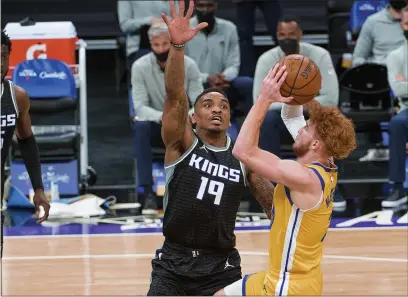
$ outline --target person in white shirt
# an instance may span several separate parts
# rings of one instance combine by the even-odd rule
[[[167,26],[163,21],[152,25],[148,31],[152,51],[135,61],[132,66],[131,77],[133,106],[136,116],[136,120],[133,125],[133,131],[135,142],[135,153],[137,167],[138,183],[144,188],[145,200],[143,210],[143,214],[151,214],[157,212],[156,197],[152,190],[152,145],[157,146],[164,147],[161,136],[161,122],[166,94],[164,76],[164,71],[170,48],[170,39]],[[200,73],[196,64],[191,58],[185,56],[184,62],[185,72],[185,88],[192,107],[198,95],[204,90],[200,78]]]

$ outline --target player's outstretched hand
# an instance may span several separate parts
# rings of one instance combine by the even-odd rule
[[[279,64],[276,64],[269,72],[265,79],[263,81],[259,96],[259,99],[268,101],[269,103],[278,102],[287,103],[294,99],[292,97],[283,97],[280,92],[280,89],[286,78],[288,74],[286,70],[286,66],[284,65],[279,68]]]
[[[162,13],[162,17],[164,21],[167,25],[169,30],[170,38],[173,44],[180,45],[184,44],[195,37],[198,32],[209,25],[206,22],[198,24],[198,26],[193,29],[190,25],[190,19],[193,13],[194,7],[194,1],[190,0],[189,4],[189,8],[186,15],[184,17],[185,9],[185,4],[184,0],[179,1],[179,13],[177,14],[174,2],[174,0],[169,0],[170,5],[171,17],[171,21],[165,13]]]
[[[35,212],[37,216],[38,215],[40,214],[40,206],[42,206],[44,211],[44,215],[37,221],[37,223],[41,223],[47,219],[49,215],[50,207],[50,205],[43,191],[36,191],[34,195],[33,200],[35,208]]]

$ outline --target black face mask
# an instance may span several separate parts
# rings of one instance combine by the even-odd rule
[[[406,6],[408,5],[408,1],[406,0],[390,0],[389,3],[391,7],[395,10],[399,12],[400,11]]]
[[[207,22],[208,24],[208,26],[202,30],[207,33],[208,33],[212,31],[214,27],[215,23],[215,12],[203,12],[196,10],[197,20],[198,18],[199,23],[203,22]]]
[[[286,55],[297,54],[299,50],[299,45],[298,40],[290,38],[284,38],[286,39],[278,40],[278,42],[279,46]]]
[[[169,51],[165,51],[167,52],[159,53],[154,52],[155,55],[157,60],[160,62],[166,62],[169,54]]]
[[[408,30],[404,30],[403,32],[406,39],[408,40]]]

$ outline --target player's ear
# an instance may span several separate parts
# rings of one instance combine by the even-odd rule
[[[191,116],[191,120],[192,124],[196,124],[196,118],[195,113],[192,113]]]

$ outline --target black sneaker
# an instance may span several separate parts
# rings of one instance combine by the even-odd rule
[[[406,191],[402,188],[398,188],[392,190],[389,195],[386,199],[382,201],[382,207],[391,207],[389,208],[397,207],[405,203],[407,203],[408,200]]]
[[[334,194],[333,201],[333,210],[338,211],[343,211],[345,210],[347,205],[346,201],[340,192],[336,189]]]
[[[147,215],[156,215],[158,212],[158,208],[157,204],[156,197],[152,192],[145,197],[144,206],[143,204],[142,214]]]

